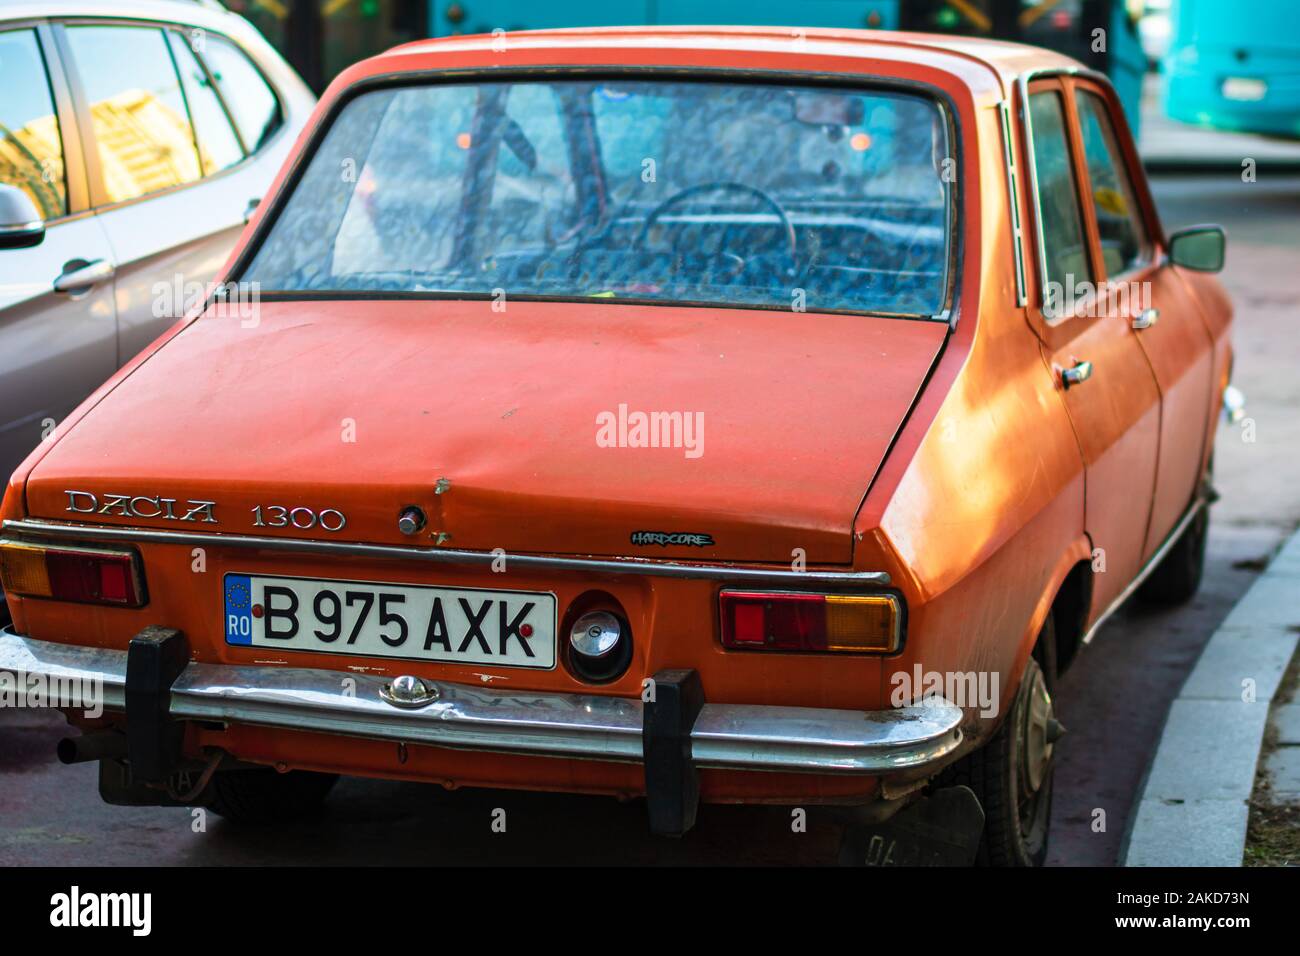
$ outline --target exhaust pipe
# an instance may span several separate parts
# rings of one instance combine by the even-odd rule
[[[57,745],[56,752],[59,760],[66,765],[105,759],[124,759],[127,755],[127,743],[125,735],[116,731],[108,730],[61,739]]]

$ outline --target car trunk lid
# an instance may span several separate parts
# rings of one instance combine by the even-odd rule
[[[208,313],[174,337],[86,415],[37,465],[26,484],[28,511],[33,517],[168,529],[534,553],[622,555],[787,563],[801,554],[811,563],[849,563],[854,515],[946,337],[943,323],[864,316],[586,302],[511,302],[498,312],[490,301],[350,300],[261,302],[254,321]],[[401,534],[396,518],[407,505],[422,508],[428,521],[415,537]]]

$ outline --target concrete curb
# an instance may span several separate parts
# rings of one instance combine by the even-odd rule
[[[1122,858],[1125,866],[1241,866],[1245,842],[1250,798],[1271,703],[1300,638],[1300,534],[1295,532],[1212,636],[1171,707],[1134,816]]]

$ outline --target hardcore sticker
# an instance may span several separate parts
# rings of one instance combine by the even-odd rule
[[[715,543],[711,535],[699,533],[671,533],[651,531],[636,531],[631,534],[630,538],[633,545],[639,546],[656,545],[663,546],[678,545],[702,547],[711,546]]]

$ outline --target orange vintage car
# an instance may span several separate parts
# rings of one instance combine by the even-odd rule
[[[655,833],[685,833],[700,801],[838,808],[848,860],[871,863],[961,860],[1036,865],[1046,854],[1057,718],[1052,685],[1104,619],[1132,593],[1166,603],[1189,599],[1202,574],[1214,433],[1231,368],[1230,305],[1216,280],[1225,236],[1211,225],[1169,234],[1162,228],[1116,97],[1104,78],[1059,55],[1011,44],[898,33],[692,28],[538,32],[417,42],[351,67],[333,83],[210,298],[89,398],[12,476],[4,501],[0,567],[13,623],[0,637],[0,669],[44,689],[83,733],[60,744],[65,761],[100,760],[100,791],[113,804],[204,804],[235,820],[284,819],[316,807],[338,774],[643,798]]]

